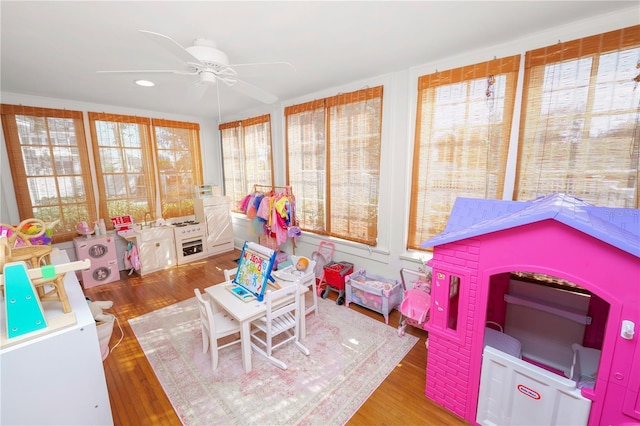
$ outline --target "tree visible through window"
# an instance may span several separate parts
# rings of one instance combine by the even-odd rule
[[[98,188],[101,202],[100,209],[101,216],[105,218],[130,214],[137,221],[143,221],[146,213],[155,211],[155,170],[152,157],[150,134],[150,122],[148,118],[89,112],[89,116],[98,183]]]
[[[121,115],[89,112],[89,115],[100,198],[103,201],[100,206],[101,216],[107,218],[129,214],[137,221],[143,221],[148,211],[154,218],[157,213],[157,202],[159,198],[161,208],[160,215],[165,218],[169,218],[193,215],[193,186],[202,182],[202,169],[200,156],[199,125],[192,123],[153,119]]]
[[[194,215],[193,199],[194,195],[194,185],[202,183],[202,166],[201,162],[198,124],[154,119],[152,123],[155,133],[155,140],[158,174],[160,181],[159,191],[160,195],[162,217],[167,218]]]

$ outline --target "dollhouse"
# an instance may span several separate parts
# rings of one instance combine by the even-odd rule
[[[553,194],[526,202],[457,198],[445,230],[422,244],[424,248],[433,247],[431,305],[430,319],[425,327],[429,333],[425,395],[473,424],[637,424],[640,420],[640,347],[637,329],[640,323],[640,209],[597,207],[565,194]]]

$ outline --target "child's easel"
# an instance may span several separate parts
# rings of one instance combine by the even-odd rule
[[[275,251],[252,242],[245,242],[238,264],[238,268],[235,276],[232,282],[254,296],[258,301],[262,301],[268,282],[274,280],[271,274],[275,260],[276,253]]]

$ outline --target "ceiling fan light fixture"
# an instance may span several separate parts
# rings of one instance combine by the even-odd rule
[[[155,83],[152,82],[148,80],[147,80],[140,79],[135,81],[135,84],[144,87],[151,87],[155,86]]]

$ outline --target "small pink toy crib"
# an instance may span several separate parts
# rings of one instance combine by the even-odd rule
[[[428,320],[431,301],[431,297],[430,293],[431,287],[431,274],[407,269],[401,269],[402,282],[404,289],[404,296],[399,308],[400,312],[400,316],[398,328],[398,336],[404,336],[407,324],[419,328],[423,329]]]

